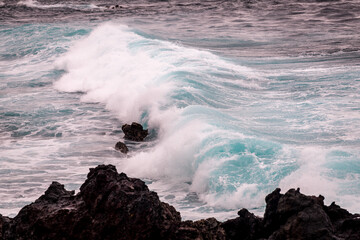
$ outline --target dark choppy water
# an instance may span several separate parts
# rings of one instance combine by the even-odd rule
[[[161,199],[175,205],[185,219],[194,219],[213,216],[223,219],[234,216],[239,208],[246,207],[262,215],[264,204],[264,196],[275,188],[301,187],[302,191],[309,194],[323,194],[328,202],[334,201],[353,212],[359,212],[360,183],[360,5],[357,1],[114,1],[0,1],[0,213],[13,216],[21,207],[37,198],[53,180],[63,182],[68,189],[77,189],[84,180],[89,168],[101,163],[110,163],[131,176],[144,178],[151,188],[159,193]],[[151,135],[144,144],[129,143],[131,152],[127,158],[114,150],[114,143],[122,138],[121,124],[136,120],[150,127]]]

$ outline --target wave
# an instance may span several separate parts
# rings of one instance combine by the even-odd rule
[[[256,111],[266,112],[266,105],[260,101],[267,89],[274,85],[264,72],[243,66],[237,62],[217,56],[208,51],[190,48],[152,37],[123,25],[112,23],[106,23],[93,30],[90,35],[79,41],[63,56],[55,63],[56,67],[66,72],[54,85],[57,90],[68,92],[83,92],[81,100],[87,102],[98,102],[117,115],[121,122],[126,123],[137,121],[150,128],[157,137],[150,139],[146,144],[152,147],[139,149],[120,161],[120,169],[128,174],[146,179],[151,183],[150,187],[181,210],[185,218],[203,217],[205,213],[224,212],[242,207],[252,208],[262,212],[264,204],[261,199],[276,187],[302,187],[305,193],[316,194],[320,192],[329,196],[331,200],[338,199],[339,181],[331,177],[327,172],[333,168],[328,158],[337,151],[330,147],[301,145],[297,146],[279,141],[275,141],[265,133],[257,132],[256,122],[242,115],[251,114],[246,105],[257,105]],[[356,154],[343,157],[351,162],[356,160]],[[355,195],[347,198],[354,200]]]

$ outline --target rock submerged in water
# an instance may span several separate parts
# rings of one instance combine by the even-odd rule
[[[266,197],[266,207],[264,218],[257,217],[244,208],[238,212],[239,217],[220,223],[214,218],[196,221],[181,221],[180,213],[168,204],[160,201],[156,193],[149,190],[145,183],[139,179],[127,177],[123,172],[119,174],[113,165],[100,165],[94,169],[90,169],[87,179],[80,189],[79,193],[75,195],[74,191],[67,191],[61,183],[53,182],[45,193],[33,203],[24,207],[15,218],[11,218],[0,216],[0,239],[9,240],[42,239],[82,239],[86,240],[99,239],[181,239],[185,240],[194,239],[243,239],[247,240],[264,239],[274,240],[291,239],[360,239],[360,215],[350,213],[334,203],[329,206],[324,206],[323,197],[308,196],[301,194],[299,190],[291,189],[283,195],[278,188]]]
[[[122,129],[125,135],[124,138],[130,140],[139,142],[144,140],[144,139],[148,134],[148,130],[144,130],[142,125],[138,123],[134,122],[130,125],[128,124],[124,124],[122,127]]]
[[[129,151],[127,147],[124,143],[119,141],[119,142],[116,143],[115,148],[117,150],[125,154],[129,152],[127,151]]]

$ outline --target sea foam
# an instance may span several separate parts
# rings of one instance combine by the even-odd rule
[[[152,147],[135,150],[126,158],[119,160],[120,169],[131,175],[148,180],[151,188],[155,190],[168,201],[179,208],[185,218],[197,218],[213,212],[220,213],[220,219],[229,215],[229,211],[243,207],[252,208],[260,214],[263,210],[262,198],[276,187],[304,187],[305,193],[315,193],[329,194],[329,201],[336,199],[342,180],[332,178],[328,173],[327,160],[335,149],[317,146],[311,151],[304,143],[297,146],[280,141],[272,140],[279,137],[292,139],[290,129],[292,118],[297,117],[296,121],[302,121],[300,116],[285,115],[295,110],[284,111],[289,107],[287,101],[275,97],[287,93],[274,90],[278,83],[270,76],[275,74],[242,66],[239,62],[226,60],[208,51],[180,46],[171,42],[149,37],[124,25],[113,23],[105,23],[93,30],[90,35],[79,41],[63,56],[55,62],[56,67],[66,72],[54,85],[56,89],[68,92],[83,92],[81,100],[85,102],[98,102],[114,113],[123,124],[138,121],[156,132],[156,138],[147,141]],[[274,129],[283,129],[279,134],[273,132],[269,135],[269,127],[259,118],[253,121],[253,117],[260,113],[265,114],[264,119],[273,118],[275,106],[285,116],[277,122],[272,119],[267,123],[274,125]],[[349,198],[354,199],[357,195],[351,196],[347,193]],[[320,184],[311,184],[313,180]]]

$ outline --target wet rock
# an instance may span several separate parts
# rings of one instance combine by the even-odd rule
[[[11,219],[7,217],[5,217],[0,214],[0,239],[5,239],[3,235],[4,230],[8,228],[9,222],[10,224]]]
[[[325,206],[324,209],[327,214],[329,217],[333,225],[335,231],[339,237],[347,239],[360,239],[360,215],[358,214],[352,214],[350,213],[346,210],[337,205],[336,205],[334,201],[330,206]]]
[[[267,205],[264,220],[264,225],[267,229],[264,231],[269,240],[286,239],[336,239],[333,227],[329,217],[324,210],[323,197],[307,196],[300,193],[299,189],[291,189],[283,195],[280,192],[277,188],[272,194],[268,195],[266,199]]]
[[[33,203],[24,207],[14,219],[0,216],[0,239],[9,240],[42,239],[78,239],[82,240],[109,239],[174,239],[178,240],[203,239],[242,239],[246,240],[265,239],[272,240],[295,239],[346,239],[351,240],[360,239],[360,215],[350,213],[334,203],[329,206],[324,205],[324,197],[308,196],[301,194],[299,189],[291,189],[283,195],[278,188],[266,197],[266,207],[264,218],[257,217],[246,209],[241,209],[238,213],[239,217],[220,223],[214,217],[197,221],[182,221],[179,213],[169,204],[161,202],[155,192],[150,191],[142,180],[134,178],[129,178],[124,172],[119,174],[113,165],[101,165],[90,170],[85,182],[80,188],[80,192],[75,195],[74,191],[67,191],[61,183],[53,182],[42,196]]]
[[[239,210],[239,218],[231,219],[221,224],[225,231],[227,239],[244,239],[248,240],[263,239],[273,240],[296,239],[330,239],[360,239],[360,220],[359,215],[350,213],[336,205],[334,203],[329,206],[324,206],[324,196],[307,196],[300,193],[300,189],[291,189],[284,194],[280,194],[280,189],[276,189],[266,197],[266,208],[264,218],[257,217],[250,213],[245,209]]]
[[[90,219],[86,212],[85,206],[78,196],[74,196],[74,192],[65,190],[63,185],[56,182],[53,182],[45,193],[33,203],[22,208],[19,213],[9,224],[3,232],[4,239],[12,240],[13,239],[21,240],[30,239],[67,239],[79,237],[84,231],[77,231],[84,228],[80,225],[85,221],[85,224],[89,224]]]
[[[160,201],[156,193],[149,190],[143,181],[133,178],[128,178],[125,173],[118,174],[115,167],[110,165],[101,165],[94,169],[91,169],[87,179],[80,189],[81,196],[92,218],[92,228],[96,229],[100,232],[99,239],[104,239],[102,235],[106,235],[107,239],[169,239],[172,233],[174,232],[181,220],[180,215],[173,207]]]
[[[94,169],[91,169],[87,179],[80,189],[80,193],[76,195],[71,191],[65,190],[63,185],[55,182],[51,184],[46,193],[33,203],[23,208],[16,217],[7,224],[2,224],[3,239],[14,239],[18,240],[33,239],[84,239],[88,240],[95,239],[171,239],[181,221],[180,214],[171,206],[160,201],[156,193],[149,190],[143,181],[127,177],[124,173],[118,174],[114,166],[108,165],[101,165]],[[0,224],[5,221],[1,218]]]
[[[131,125],[127,124],[123,125],[122,128],[123,131],[125,135],[124,138],[129,140],[136,141],[143,141],[144,139],[148,134],[148,130],[144,130],[142,125],[138,123],[133,122]]]
[[[228,220],[220,225],[225,229],[227,239],[231,240],[240,239],[247,240],[254,239],[258,239],[262,234],[262,219],[249,212],[247,209],[241,209],[238,213],[239,217],[232,219]]]
[[[109,6],[105,6],[105,8],[115,10],[116,9],[120,9],[124,7],[120,5],[111,5]]]
[[[119,141],[119,142],[116,143],[115,148],[115,149],[120,151],[121,152],[125,154],[129,151],[127,147],[124,143]]]
[[[201,239],[214,240],[224,240],[226,239],[226,235],[224,230],[221,226],[220,222],[219,222],[214,218],[209,218],[193,222],[194,221],[186,221],[182,222],[180,226],[176,232],[176,239],[181,240],[189,240],[196,239],[203,240]]]

